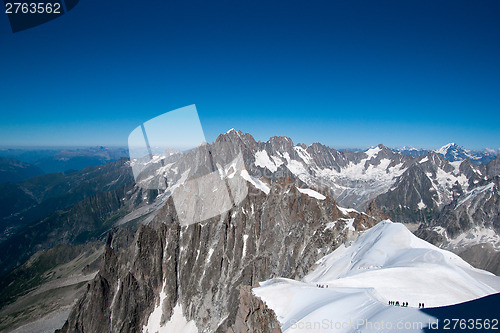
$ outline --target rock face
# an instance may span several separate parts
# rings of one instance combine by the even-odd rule
[[[274,276],[301,278],[318,259],[331,251],[359,231],[374,225],[378,220],[354,211],[343,212],[329,196],[321,200],[300,192],[292,181],[285,179],[275,181],[268,194],[250,185],[248,195],[241,203],[222,215],[204,222],[181,227],[178,220],[172,198],[167,201],[150,224],[141,226],[134,237],[122,230],[110,236],[99,274],[89,286],[87,292],[72,312],[61,332],[96,332],[105,329],[111,332],[140,332],[147,323],[154,308],[161,304],[161,323],[168,322],[176,305],[180,305],[187,321],[195,320],[199,331],[220,332],[280,332],[274,317],[260,301],[252,296],[249,287]]]
[[[499,155],[487,165],[487,173],[489,177],[493,177],[497,175],[500,175],[500,155]]]
[[[444,207],[442,211],[434,221],[429,225],[421,225],[416,234],[420,237],[443,247],[452,249],[459,253],[468,247],[480,244],[488,244],[498,251],[500,250],[500,203],[500,176],[495,177],[481,181],[466,195],[463,195],[456,198],[448,205]],[[491,263],[483,267],[480,261],[477,266],[481,268],[491,267]],[[477,250],[470,253],[475,253],[479,250]]]
[[[376,198],[376,203],[400,221],[411,222],[426,222],[435,219],[439,212],[456,198],[461,196],[479,183],[486,175],[486,167],[482,165],[475,165],[468,160],[451,163],[442,156],[434,152],[430,152],[427,156],[416,159],[406,171],[398,178],[393,187]]]
[[[493,160],[487,165],[477,165],[468,160],[460,161],[451,163],[439,154],[431,152],[426,156],[420,158],[408,168],[406,172],[399,177],[393,187],[385,193],[378,196],[375,201],[383,211],[397,221],[421,224],[417,232],[418,236],[437,245],[459,252],[468,246],[483,243],[494,243],[496,250],[500,249],[500,226],[499,217],[500,207],[499,184],[496,164],[499,158]]]
[[[463,259],[472,265],[489,271],[495,274],[500,276],[500,267],[498,264],[500,261],[500,252],[495,250],[491,244],[478,244],[467,248],[459,254]]]
[[[215,165],[229,162],[229,157],[234,157],[241,153],[246,168],[250,175],[257,178],[264,177],[273,183],[276,179],[288,177],[313,188],[327,191],[342,205],[364,210],[367,206],[376,196],[385,192],[393,185],[397,177],[402,174],[413,161],[412,157],[396,153],[381,144],[365,152],[339,151],[317,143],[307,146],[301,144],[295,145],[289,137],[272,137],[268,142],[256,142],[251,135],[232,130],[225,134],[219,136],[213,144],[203,146],[186,154],[181,158],[176,155],[166,156],[162,159],[158,159],[144,168],[143,176],[138,179],[139,184],[147,184],[152,182],[151,176],[167,178],[167,191],[174,184],[183,179],[184,172],[188,172],[190,178],[218,170]],[[141,161],[132,161],[134,166]]]
[[[443,210],[436,224],[442,226],[446,226],[446,231],[450,237],[458,236],[463,230],[467,230],[481,222],[480,226],[500,233],[500,176],[482,182],[471,191],[468,195],[457,198]]]
[[[281,333],[280,325],[273,311],[267,307],[263,301],[252,293],[251,287],[247,286],[242,286],[240,289],[240,296],[239,294],[240,303],[234,324],[228,329],[227,333]]]

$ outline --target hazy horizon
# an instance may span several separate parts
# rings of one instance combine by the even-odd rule
[[[474,151],[482,151],[492,149],[496,151],[500,150],[500,146],[496,147],[473,147],[473,148],[465,146],[458,142],[449,141],[439,146],[429,147],[420,146],[400,145],[393,146],[385,144],[382,142],[366,146],[341,146],[329,145],[319,141],[314,141],[309,143],[296,141],[292,136],[282,135],[281,136],[289,137],[292,141],[294,145],[305,144],[307,147],[314,143],[319,143],[337,150],[366,150],[377,146],[381,144],[389,148],[394,149],[412,148],[426,150],[437,150],[449,144],[454,143],[463,148]],[[57,146],[49,145],[0,145],[0,151],[5,150],[13,150],[17,149],[22,150],[74,150],[94,148],[100,148],[100,147],[112,149],[128,149],[128,145],[110,145],[104,144],[82,145],[61,145]],[[251,133],[244,132],[242,133],[252,135],[256,141],[267,142],[271,137],[264,139],[257,138]],[[210,144],[216,139],[209,141]]]

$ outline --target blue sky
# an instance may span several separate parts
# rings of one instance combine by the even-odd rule
[[[234,128],[250,133],[260,141],[275,135],[289,135],[294,141],[309,144],[316,141],[335,147],[365,147],[382,143],[388,146],[410,145],[428,148],[436,148],[452,141],[469,148],[500,147],[500,1],[399,1],[259,1],[174,1],[155,0],[146,2],[81,0],[77,7],[65,15],[44,25],[14,34],[10,32],[6,15],[0,15],[0,36],[2,73],[0,77],[0,145],[126,145],[128,134],[142,122],[168,111],[195,103],[207,138],[211,142],[218,134]]]

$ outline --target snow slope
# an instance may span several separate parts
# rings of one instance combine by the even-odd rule
[[[450,305],[474,299],[500,291],[500,278],[488,272],[474,268],[453,253],[438,248],[416,237],[402,224],[383,221],[365,232],[350,246],[343,245],[333,252],[319,260],[315,268],[301,281],[282,279],[273,279],[262,283],[260,287],[254,289],[254,293],[265,301],[276,313],[284,332],[358,332],[382,331],[381,322],[391,323],[393,330],[400,327],[396,326],[400,322],[412,331],[419,332],[434,318],[418,310],[418,304],[424,302],[427,307]],[[409,303],[409,307],[402,308],[388,305],[389,300]],[[362,320],[373,325],[345,326],[346,322],[360,324]],[[325,288],[317,288],[318,284]]]

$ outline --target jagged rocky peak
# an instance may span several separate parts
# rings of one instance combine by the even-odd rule
[[[381,162],[386,161],[390,162],[388,166],[394,166],[403,163],[407,167],[406,163],[412,160],[411,157],[403,155],[388,148],[382,144],[379,145],[371,148],[365,151],[366,159],[367,159],[365,165],[376,165],[374,166],[380,165]]]
[[[484,165],[479,165],[472,162],[468,159],[455,163],[459,163],[459,168],[455,172],[463,174],[469,179],[469,185],[472,186],[477,183],[484,179],[487,174],[487,167]]]
[[[268,152],[271,155],[279,153],[283,156],[284,152],[290,155],[289,156],[294,154],[294,144],[291,138],[284,136],[272,136],[268,141],[264,142],[262,148]]]
[[[224,134],[221,134],[217,137],[216,142],[220,142],[230,140],[234,142],[241,142],[239,143],[254,145],[255,143],[253,136],[248,133],[244,133],[240,130],[236,131],[235,129],[231,129]]]
[[[430,151],[427,155],[428,156],[422,157],[420,158],[419,163],[426,165],[428,165],[433,169],[438,168],[445,169],[452,170],[452,166],[450,165],[450,161],[446,159],[443,155],[438,153],[434,151]]]

